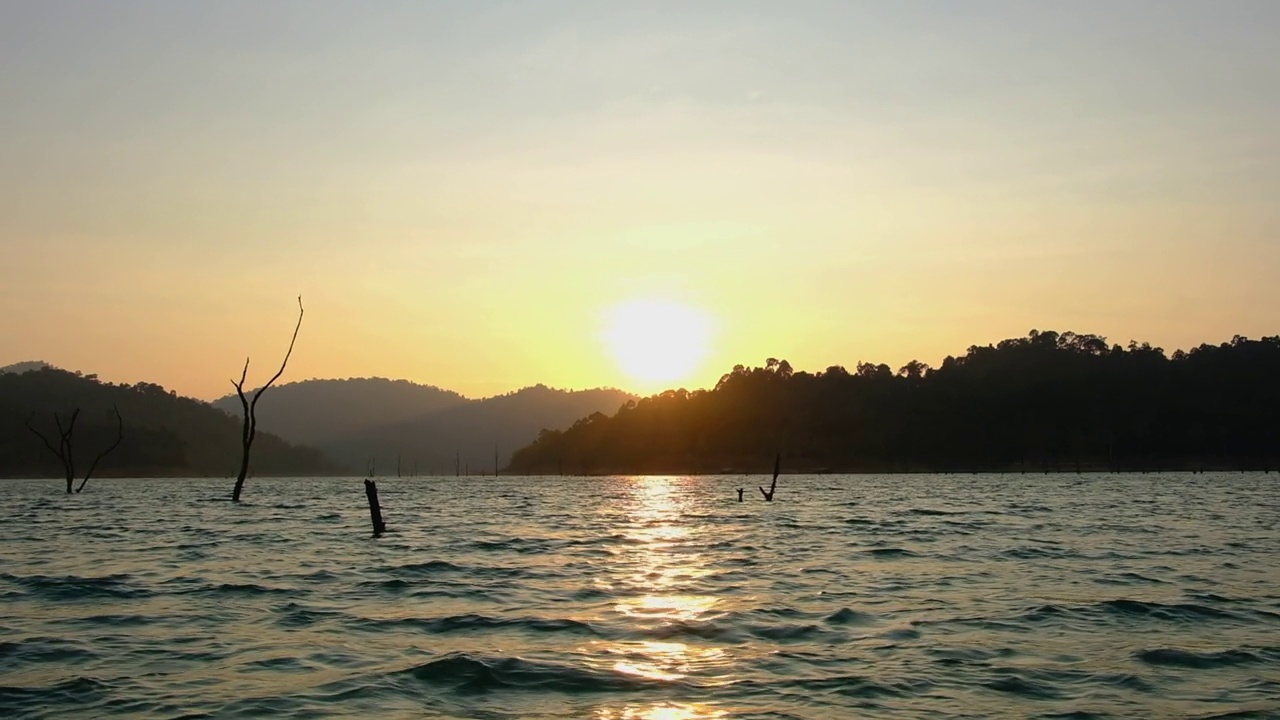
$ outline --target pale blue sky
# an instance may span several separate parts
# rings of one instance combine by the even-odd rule
[[[708,384],[735,363],[787,356],[797,368],[940,357],[1039,326],[1145,339],[1170,347],[1280,331],[1280,292],[1271,276],[1280,268],[1280,60],[1280,2],[587,2],[0,2],[0,309],[0,363],[36,357],[118,379],[159,381],[195,396],[217,395],[243,352],[268,359],[291,324],[291,297],[301,291],[311,302],[300,375],[400,375],[481,395],[537,382],[566,385],[628,384],[598,346],[598,317],[610,305],[640,296],[686,301],[713,316],[719,331],[707,364],[688,385]]]

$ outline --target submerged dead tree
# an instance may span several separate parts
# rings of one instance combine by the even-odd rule
[[[242,434],[242,460],[238,476],[233,490],[232,501],[239,502],[249,467],[251,447],[256,435],[256,404],[262,395],[283,373],[293,350],[303,317],[304,311],[300,295],[298,299],[299,315],[289,347],[280,367],[276,374],[255,392],[250,401],[246,396],[243,388],[247,375],[250,360],[247,356],[240,381],[231,380],[241,402],[244,416]]]
[[[769,490],[767,491],[762,487],[758,487],[765,500],[770,502],[773,500],[776,489],[776,484],[780,469],[780,463],[781,455],[779,452],[775,459],[772,482]]]
[[[72,413],[65,427],[59,414],[55,411],[54,418],[59,434],[59,441],[56,447],[48,438],[31,424],[35,416],[34,412],[27,419],[26,426],[30,431],[41,439],[47,449],[59,459],[64,467],[66,483],[66,494],[81,493],[100,461],[119,446],[123,437],[123,425],[122,418],[117,408],[113,405],[112,409],[117,421],[117,433],[115,441],[108,447],[97,454],[90,465],[78,487],[73,488],[76,473],[73,446],[73,436],[80,409],[76,408]]]

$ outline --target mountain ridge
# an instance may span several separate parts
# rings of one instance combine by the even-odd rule
[[[154,383],[116,384],[99,381],[96,376],[50,367],[25,372],[0,374],[0,477],[51,477],[63,472],[60,463],[27,427],[28,422],[47,436],[55,432],[55,412],[65,423],[70,413],[79,410],[72,443],[79,468],[113,439],[117,424],[112,409],[118,408],[124,427],[123,441],[116,451],[104,457],[95,474],[102,476],[160,477],[165,476],[231,476],[237,470],[241,456],[241,422],[205,402],[181,396]],[[266,430],[259,432],[253,447],[251,471],[256,476],[307,476],[340,474],[344,469],[313,448],[292,444]]]
[[[272,387],[258,407],[258,426],[288,440],[316,447],[357,474],[372,466],[385,472],[397,467],[401,474],[423,473],[452,474],[470,471],[489,473],[505,465],[512,451],[533,441],[541,431],[567,428],[575,421],[596,412],[613,411],[636,396],[615,388],[568,390],[552,388],[540,383],[497,395],[474,399],[433,385],[376,377],[302,380]],[[210,404],[236,417],[242,412],[238,396],[229,394]]]
[[[0,374],[21,374],[32,371],[55,367],[46,362],[38,360],[32,360],[30,361],[22,361],[0,367]]]

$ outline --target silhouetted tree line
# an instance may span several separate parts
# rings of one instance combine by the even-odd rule
[[[94,476],[234,476],[242,457],[242,421],[201,401],[182,397],[154,383],[121,384],[103,383],[96,378],[53,368],[0,374],[0,477],[61,477],[66,473],[62,462],[27,426],[28,422],[57,445],[60,433],[55,422],[55,412],[65,421],[79,408],[75,431],[75,466],[87,469],[104,447],[109,447],[119,436],[119,416],[128,427],[115,450],[103,457],[94,472]],[[259,433],[254,449],[254,472],[259,475],[311,475],[341,473],[343,469],[312,448],[290,445],[274,435]]]
[[[1028,336],[970,348],[964,356],[947,358],[938,369],[914,360],[895,372],[888,365],[859,363],[853,373],[837,365],[818,373],[796,372],[785,360],[769,359],[764,367],[735,366],[712,390],[672,390],[624,405],[611,417],[597,412],[564,431],[544,431],[534,443],[514,453],[509,470],[526,473],[765,472],[775,449],[782,449],[792,469],[814,471],[1035,471],[1271,468],[1280,456],[1280,335],[1253,341],[1237,335],[1231,342],[1167,354],[1148,344],[1109,345],[1100,335],[1031,331]]]

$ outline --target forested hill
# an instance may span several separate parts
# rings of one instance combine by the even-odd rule
[[[58,477],[62,471],[60,463],[24,425],[29,417],[33,426],[57,443],[54,413],[60,413],[64,424],[75,409],[80,409],[73,437],[73,450],[79,467],[84,469],[96,454],[116,438],[116,420],[110,408],[117,406],[124,425],[123,441],[117,449],[102,460],[94,475],[147,477],[156,476],[231,476],[237,472],[241,455],[241,421],[201,401],[177,396],[159,385],[144,383],[130,385],[99,382],[98,378],[47,367],[0,374],[0,477]],[[251,472],[256,475],[312,475],[340,473],[342,469],[315,449],[291,445],[270,433],[258,432],[253,448]]]
[[[1280,336],[1251,340],[1238,336],[1230,342],[1171,354],[1146,344],[1108,345],[1103,336],[1033,331],[1028,336],[970,349],[961,357],[949,357],[936,369],[914,361],[894,372],[889,366],[860,363],[852,373],[836,365],[818,373],[795,372],[787,362],[770,359],[764,367],[736,367],[710,391],[670,391],[626,405],[613,416],[596,413],[562,432],[547,432],[513,455],[509,470],[524,473],[608,473],[767,472],[775,451],[783,452],[785,469],[819,471],[931,471],[1012,470],[1262,468],[1280,465]]]

